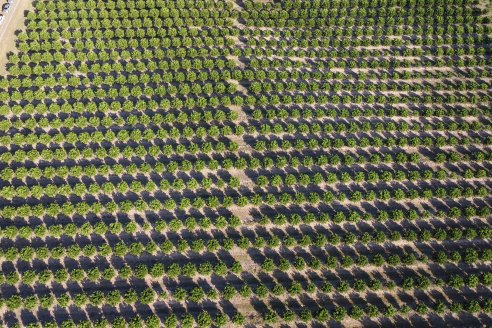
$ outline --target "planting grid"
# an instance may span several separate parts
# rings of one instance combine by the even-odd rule
[[[87,327],[324,326],[400,325],[481,326],[492,325],[491,177],[492,159],[490,22],[483,4],[470,0],[339,0],[285,1],[133,0],[123,1],[39,0],[26,16],[26,30],[17,35],[17,52],[9,54],[8,74],[0,79],[0,174],[1,282],[0,324],[7,326]]]

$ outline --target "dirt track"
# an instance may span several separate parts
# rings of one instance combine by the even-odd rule
[[[15,31],[23,29],[24,25],[24,16],[25,11],[33,9],[32,4],[33,0],[18,0],[13,3],[10,13],[4,14],[5,18],[2,25],[0,25],[0,75],[6,75],[7,53],[15,50]],[[1,5],[5,2],[4,0],[0,1]]]

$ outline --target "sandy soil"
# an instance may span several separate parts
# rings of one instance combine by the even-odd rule
[[[24,22],[25,12],[28,11],[33,10],[33,5],[32,7],[33,0],[18,0],[13,4],[10,13],[4,14],[5,18],[2,25],[0,25],[0,75],[6,75],[7,54],[16,50],[15,39],[16,41],[16,35],[15,31],[24,29]]]

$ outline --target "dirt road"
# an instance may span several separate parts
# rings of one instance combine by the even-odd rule
[[[16,0],[7,14],[3,14],[5,19],[0,27],[0,75],[6,75],[7,53],[15,50],[15,31],[22,29],[24,26],[25,11],[33,9],[32,4],[33,0]],[[2,5],[7,1],[3,0],[0,0],[0,5]]]

